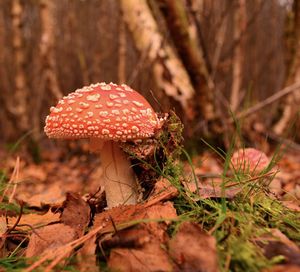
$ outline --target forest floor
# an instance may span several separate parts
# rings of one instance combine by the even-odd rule
[[[150,189],[145,189],[143,201],[136,205],[121,206],[111,209],[106,209],[105,196],[100,180],[103,171],[98,156],[90,153],[86,142],[76,143],[71,142],[69,147],[46,143],[38,154],[32,156],[20,149],[12,151],[4,147],[0,149],[0,179],[1,183],[0,232],[0,271],[100,271],[162,271],[300,271],[300,154],[287,150],[276,160],[274,169],[257,174],[247,172],[235,173],[231,170],[224,171],[228,165],[228,159],[223,158],[211,150],[184,161],[165,159],[164,169],[158,167],[158,172],[150,175],[155,181]],[[147,168],[144,164],[143,171],[150,171],[152,167]]]

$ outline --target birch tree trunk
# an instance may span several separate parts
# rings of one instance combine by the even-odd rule
[[[209,85],[209,75],[205,58],[202,46],[197,38],[197,29],[188,16],[187,9],[182,0],[163,0],[166,19],[173,41],[185,67],[191,79],[191,81],[195,90],[195,100],[196,106],[201,115],[201,117],[208,121],[214,118],[213,89]]]
[[[180,59],[179,59],[169,41],[164,39],[148,5],[146,0],[122,0],[121,5],[122,11],[124,15],[124,19],[131,33],[137,48],[142,55],[146,53],[146,59],[150,66],[154,75],[154,79],[161,88],[165,91],[166,95],[170,96],[180,103],[186,114],[190,119],[193,117],[193,109],[191,106],[191,100],[195,93],[188,74]]]
[[[38,87],[41,91],[37,93],[35,100],[35,113],[41,112],[41,107],[43,106],[44,98],[47,97],[53,97],[58,101],[63,95],[60,89],[58,81],[56,74],[56,58],[54,53],[55,35],[55,28],[54,15],[55,3],[51,0],[40,0],[40,9],[41,31],[39,50],[40,67],[39,71],[40,77]],[[41,127],[40,117],[37,113],[32,116],[32,121],[34,130],[33,137],[37,140]],[[50,95],[46,96],[48,92]]]
[[[23,8],[21,0],[13,0],[11,3],[12,29],[12,42],[14,58],[15,72],[14,82],[15,84],[14,97],[6,100],[7,106],[11,114],[15,116],[15,124],[17,128],[24,132],[29,129],[29,124],[27,107],[28,91],[26,79],[26,75],[24,70],[25,58],[22,30],[22,20]]]

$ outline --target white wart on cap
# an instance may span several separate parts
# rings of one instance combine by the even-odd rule
[[[95,138],[111,140],[118,140],[137,139],[151,137],[159,126],[159,122],[156,114],[145,98],[125,84],[119,85],[111,83],[96,83],[78,90],[62,98],[58,103],[56,107],[51,107],[49,116],[47,116],[44,130],[49,138],[79,139],[80,138]]]

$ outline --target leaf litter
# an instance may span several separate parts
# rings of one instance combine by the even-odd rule
[[[24,238],[16,238],[21,234],[31,234],[25,242],[21,254],[32,257],[40,256],[38,260],[32,262],[25,271],[31,271],[42,266],[43,271],[50,271],[59,264],[65,265],[68,257],[75,256],[75,266],[81,271],[98,271],[100,263],[106,263],[112,270],[131,271],[218,271],[220,266],[216,243],[216,235],[212,236],[218,225],[209,232],[203,228],[204,223],[199,224],[184,221],[190,219],[178,214],[178,201],[182,196],[182,190],[164,177],[156,179],[146,202],[131,206],[122,206],[109,210],[104,210],[103,191],[99,185],[99,177],[102,170],[96,157],[86,156],[74,156],[63,164],[62,159],[65,155],[58,153],[52,156],[51,152],[47,152],[48,158],[38,165],[20,160],[18,164],[18,180],[16,189],[10,188],[9,193],[2,201],[6,202],[9,198],[25,202],[27,210],[21,216],[18,222],[18,212],[2,212],[2,256],[9,253],[7,244]],[[186,170],[180,179],[186,191],[192,193],[193,201],[197,201],[226,198],[233,203],[240,192],[240,187],[230,186],[224,191],[222,187],[222,167],[219,159],[206,152],[199,165],[195,164],[195,172],[198,179],[198,193],[196,197],[196,183],[189,177],[190,173]],[[279,163],[279,171],[275,197],[296,210],[299,206],[298,188],[300,171],[299,154],[286,154]],[[291,271],[299,267],[297,262],[299,246],[288,242],[264,236],[259,236],[252,240],[253,244],[260,244],[266,257],[271,258],[280,254],[284,257],[286,265],[273,266],[280,271],[282,266]],[[12,159],[5,168],[11,172],[16,164]],[[145,157],[156,151],[152,149],[146,150]],[[254,182],[261,177],[255,176],[247,179]],[[154,174],[140,176],[145,178],[158,177]],[[9,237],[3,237],[8,230],[10,230]],[[274,248],[281,250],[273,255]],[[230,265],[231,260],[229,259],[225,267]]]
[[[219,271],[219,266],[218,262],[217,253],[216,241],[214,237],[206,233],[198,224],[191,222],[185,222],[180,225],[178,230],[174,237],[169,241],[168,245],[169,251],[173,261],[176,263],[177,267],[176,271],[192,271],[199,272],[203,271],[210,272],[215,272]]]

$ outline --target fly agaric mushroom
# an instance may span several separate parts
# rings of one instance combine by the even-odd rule
[[[136,178],[130,164],[129,160],[119,146],[118,142],[122,141],[147,138],[153,136],[155,131],[161,127],[160,122],[155,112],[145,98],[125,84],[120,85],[101,83],[96,83],[78,90],[62,98],[58,103],[56,107],[51,107],[50,114],[46,119],[46,124],[44,130],[49,138],[75,139],[84,138],[90,138],[90,151],[101,153],[101,160],[104,172],[104,185],[108,208],[124,204],[135,204],[137,201],[137,187]]]
[[[263,170],[269,165],[270,161],[264,152],[258,150],[253,148],[248,148],[242,149],[242,148],[234,152],[234,153],[231,159],[231,164],[232,168],[236,171],[249,171],[249,173],[253,173],[257,174]]]

